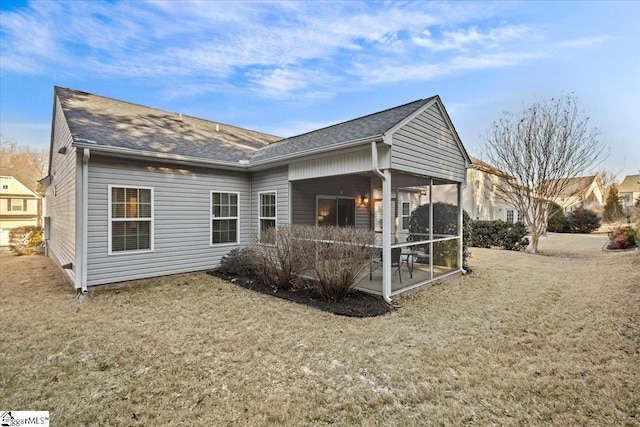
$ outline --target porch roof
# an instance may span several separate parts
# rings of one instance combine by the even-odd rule
[[[377,137],[382,135],[423,106],[433,100],[435,96],[429,98],[417,100],[410,103],[344,122],[272,143],[256,152],[251,159],[252,162],[260,162],[325,148],[340,144]]]

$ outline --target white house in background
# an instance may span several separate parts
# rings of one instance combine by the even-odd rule
[[[523,214],[515,207],[500,197],[496,189],[509,179],[509,175],[489,164],[477,158],[470,156],[472,163],[472,168],[467,170],[467,184],[463,191],[463,207],[469,214],[472,219],[481,220],[501,220],[512,223],[523,221]]]
[[[564,187],[559,196],[555,201],[559,205],[564,209],[565,213],[568,213],[579,207],[592,210],[600,210],[604,205],[604,190],[597,175],[581,177],[564,178],[567,182]]]
[[[283,140],[271,135],[77,91],[56,87],[54,91],[49,173],[41,182],[46,185],[45,237],[48,256],[60,265],[76,288],[86,291],[89,286],[214,268],[228,251],[250,244],[262,228],[290,224],[353,226],[378,230],[383,268],[358,286],[364,290],[382,295],[388,302],[395,293],[462,271],[462,229],[461,189],[470,160],[438,95]],[[408,248],[407,233],[402,230],[402,214],[395,202],[406,199],[415,205],[444,200],[453,188],[454,197],[447,201],[457,207],[456,231],[446,235],[434,235],[432,230],[422,235],[420,243],[435,255],[447,253],[446,266],[431,262],[419,266],[400,284],[391,269],[391,248]]]
[[[619,186],[618,191],[619,197],[622,202],[624,208],[635,206],[636,201],[640,198],[640,174],[638,175],[627,175]]]
[[[11,229],[22,226],[35,226],[39,225],[39,200],[40,198],[36,192],[36,182],[31,182],[23,172],[15,168],[0,167],[0,246],[9,246],[9,233]]]

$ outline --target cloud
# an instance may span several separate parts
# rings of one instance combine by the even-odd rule
[[[444,32],[440,39],[433,37],[431,31],[427,30],[423,31],[422,35],[413,39],[414,43],[435,52],[451,50],[467,50],[471,48],[482,49],[493,47],[498,47],[504,44],[519,40],[526,36],[531,32],[530,28],[523,26],[508,26],[489,30],[485,32],[479,31],[477,27],[473,26],[472,27],[455,31]]]
[[[282,100],[325,99],[340,91],[356,90],[390,82],[424,81],[442,77],[448,73],[513,66],[541,55],[534,35],[538,29],[534,26],[491,24],[508,4],[411,2],[407,3],[315,2],[189,2],[141,1],[137,2],[34,2],[25,7],[1,12],[0,45],[3,71],[41,75],[53,74],[88,75],[111,79],[126,79],[166,88],[169,80],[171,89],[163,89],[168,97],[191,96],[222,90],[242,90],[268,98]],[[569,44],[593,43],[601,38],[595,37],[565,41]]]

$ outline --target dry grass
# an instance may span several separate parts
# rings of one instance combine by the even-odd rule
[[[640,409],[640,253],[602,253],[599,249],[605,241],[588,236],[555,236],[541,242],[542,255],[479,249],[472,249],[473,274],[449,280],[399,299],[399,310],[388,316],[360,319],[340,317],[234,287],[202,272],[144,281],[136,288],[98,292],[93,302],[79,304],[73,292],[45,257],[1,257],[0,404],[1,409],[51,411],[52,425],[493,425],[639,425]]]

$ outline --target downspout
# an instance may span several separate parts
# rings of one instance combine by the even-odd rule
[[[88,256],[87,252],[88,226],[88,167],[90,156],[90,150],[86,147],[83,151],[82,174],[82,208],[81,229],[80,231],[82,236],[80,249],[81,251],[81,295],[90,296],[87,287],[87,272]]]
[[[372,169],[375,174],[382,179],[383,194],[383,260],[388,260],[383,263],[383,273],[382,294],[383,298],[388,304],[392,303],[391,296],[391,285],[390,281],[391,275],[391,265],[388,261],[391,256],[391,236],[389,231],[391,227],[390,220],[390,204],[386,203],[390,198],[390,184],[388,178],[389,173],[387,169],[383,173],[378,167],[378,154],[376,141],[371,141],[372,155]]]

